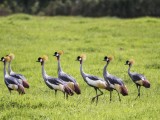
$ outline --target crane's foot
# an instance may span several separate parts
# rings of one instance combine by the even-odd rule
[[[110,104],[112,100],[110,97]]]
[[[93,97],[91,101],[92,104],[94,102],[96,97]]]
[[[68,100],[68,94],[66,94],[66,100]]]
[[[138,93],[138,96],[134,99],[137,100],[137,98],[140,98],[140,93]]]

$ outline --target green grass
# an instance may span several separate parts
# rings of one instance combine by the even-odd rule
[[[160,59],[160,19],[147,17],[143,18],[134,19],[102,18],[65,17],[37,17],[21,14],[4,17],[0,17],[0,53],[1,57],[11,52],[15,54],[15,59],[12,63],[13,70],[26,76],[30,85],[30,89],[26,89],[26,94],[20,97],[17,92],[14,92],[10,95],[4,83],[3,72],[3,65],[1,62],[0,69],[1,73],[0,76],[1,80],[0,85],[0,119],[5,120],[11,119],[15,120],[20,119],[48,119],[46,120],[55,119],[64,120],[68,119],[72,120],[76,119],[89,120],[133,120],[137,119],[150,120],[156,120],[160,119],[160,83],[159,79]],[[118,101],[118,97],[115,91],[113,93],[113,101],[109,103],[109,92],[104,90],[104,95],[99,98],[99,102],[97,106],[90,103],[91,99],[95,94],[94,89],[88,86],[83,80],[79,71],[79,62],[75,61],[76,57],[82,53],[87,54],[87,59],[84,64],[84,71],[87,73],[96,75],[102,77],[102,72],[105,62],[102,61],[105,55],[110,55],[114,56],[114,61],[111,62],[108,68],[109,72],[123,79],[129,90],[129,96],[125,97],[121,96],[122,100],[121,102]],[[53,53],[58,50],[63,50],[64,54],[61,59],[63,70],[76,78],[80,85],[82,93],[81,95],[75,95],[68,100],[64,100],[62,92],[59,92],[55,98],[54,92],[47,87],[44,83],[41,74],[41,68],[40,64],[35,62],[37,58],[44,54],[48,55],[49,59],[45,66],[47,73],[52,76],[57,76],[57,60],[53,57]],[[141,98],[135,101],[134,99],[137,95],[137,91],[136,87],[129,77],[127,73],[128,66],[124,65],[127,59],[134,59],[135,63],[132,69],[134,71],[145,74],[151,83],[151,88],[149,89],[141,88]]]

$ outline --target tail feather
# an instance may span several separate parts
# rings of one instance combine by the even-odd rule
[[[148,80],[144,80],[143,82],[143,86],[146,88],[150,88],[150,84]]]
[[[64,87],[64,92],[71,96],[75,94],[74,93],[72,89],[70,89],[66,84]]]
[[[20,93],[18,94],[25,94],[24,87],[22,85],[18,85],[18,89],[16,90]]]
[[[80,88],[78,84],[74,84],[74,90],[77,94],[81,94],[81,92]]]
[[[128,90],[126,86],[121,86],[121,93],[123,96],[127,96],[128,94]]]
[[[28,82],[23,80],[22,83],[25,88],[29,88],[29,84],[27,83]]]

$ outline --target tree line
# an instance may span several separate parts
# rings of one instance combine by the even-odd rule
[[[160,0],[0,0],[0,15],[7,15],[15,13],[25,13],[35,15],[44,15],[48,16],[63,15],[67,16],[70,15],[74,16],[77,15],[93,17],[110,16],[114,16],[126,18],[145,16],[152,16],[159,17],[160,15]]]

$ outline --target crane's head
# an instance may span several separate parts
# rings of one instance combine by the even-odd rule
[[[11,62],[15,57],[16,56],[12,53],[8,54],[10,55],[5,55],[8,56],[10,59]]]
[[[58,51],[60,52],[55,52],[53,56],[57,57],[57,60],[59,60],[60,55],[61,55],[65,52],[62,51]]]
[[[5,62],[9,62],[10,61],[10,57],[6,56],[5,57],[1,57],[0,61],[1,61],[5,63]]]
[[[127,60],[125,64],[126,65],[130,65],[134,64],[134,60]]]
[[[113,60],[113,57],[109,56],[110,57],[105,56],[104,59],[104,61],[108,62],[107,63]]]
[[[84,54],[80,54],[82,55],[78,56],[76,60],[81,62],[80,63],[81,65],[82,61],[86,60],[86,55]]]
[[[40,56],[36,62],[40,62],[41,64],[41,65],[48,60],[48,56],[44,55],[41,57]]]

